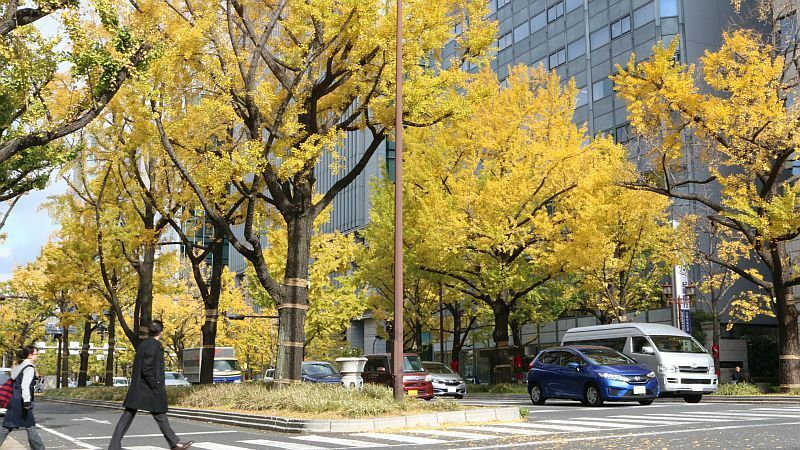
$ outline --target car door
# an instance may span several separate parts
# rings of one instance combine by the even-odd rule
[[[574,398],[582,398],[584,382],[586,378],[585,372],[586,366],[586,362],[578,355],[570,351],[562,351],[560,354],[558,371],[559,375],[559,385],[563,396]],[[570,362],[579,364],[578,370],[569,366]]]
[[[557,382],[557,374],[553,372],[558,368],[559,355],[559,351],[547,351],[537,361],[535,368],[535,376],[546,397],[555,397],[559,395],[557,387],[555,383]]]
[[[635,336],[631,338],[631,352],[629,355],[641,365],[653,371],[657,371],[657,358],[655,354],[655,347],[645,336]]]

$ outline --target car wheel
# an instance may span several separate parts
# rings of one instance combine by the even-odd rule
[[[462,395],[456,395],[455,398],[458,399],[462,399],[465,397]]]
[[[604,401],[601,395],[600,389],[594,383],[590,383],[585,387],[584,392],[584,396],[583,403],[589,406],[593,407],[597,407],[602,406]]]
[[[538,383],[534,382],[531,387],[530,392],[530,396],[531,400],[534,405],[542,405],[545,403],[546,399],[543,394],[540,386]]]
[[[701,402],[702,394],[694,394],[692,395],[688,395],[684,396],[684,399],[686,403],[697,403]]]
[[[654,401],[654,399],[647,399],[645,400],[638,400],[639,404],[644,406],[651,405]]]

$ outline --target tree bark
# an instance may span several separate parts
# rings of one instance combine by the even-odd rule
[[[719,374],[720,372],[720,342],[721,330],[719,306],[719,300],[712,296],[716,295],[712,292],[711,306],[712,310],[712,354],[714,345],[719,350],[713,355],[715,371]]]
[[[62,352],[61,363],[61,387],[64,388],[68,387],[69,371],[69,326],[63,326],[62,341],[62,346],[61,350]]]
[[[78,380],[78,387],[85,387],[87,384],[88,374],[89,352],[91,341],[91,334],[94,328],[89,318],[84,321],[84,327],[82,345],[80,356],[80,360]]]
[[[302,361],[305,338],[304,324],[308,307],[308,283],[311,237],[313,229],[313,217],[307,213],[295,216],[286,216],[288,243],[287,261],[284,279],[284,283],[286,295],[285,301],[278,305],[279,325],[276,377],[276,383],[283,384],[299,383],[301,376],[300,370]],[[261,269],[266,271],[266,266]]]
[[[137,323],[138,337],[140,341],[145,339],[149,336],[148,327],[152,319],[153,278],[154,274],[155,264],[156,244],[153,242],[149,242],[143,245],[143,252],[142,259],[139,264],[138,276],[139,274],[137,297],[138,317],[135,319]],[[152,219],[146,225],[146,229],[151,231],[154,229]]]
[[[223,262],[223,246],[224,242],[221,233],[217,233],[215,226],[215,240],[213,244],[214,248],[212,252],[212,267],[211,276],[208,285],[208,293],[204,296],[205,322],[201,327],[202,343],[202,355],[200,371],[200,384],[213,384],[213,366],[215,350],[215,343],[217,332],[217,322],[219,314],[218,309],[222,286],[221,280],[224,267]]]
[[[781,392],[786,393],[793,389],[800,388],[800,339],[797,320],[798,314],[791,288],[780,283],[775,285],[777,318],[778,322],[779,352],[779,379]]]
[[[109,315],[108,336],[108,349],[106,358],[105,381],[105,386],[113,386],[113,377],[115,376],[114,369],[115,347],[116,343],[115,334],[115,316],[113,312]]]
[[[501,300],[493,302],[492,306],[494,318],[494,328],[492,333],[492,337],[495,343],[495,347],[492,353],[492,358],[493,366],[491,383],[513,382],[513,372],[510,359],[509,344],[509,326],[510,306]]]

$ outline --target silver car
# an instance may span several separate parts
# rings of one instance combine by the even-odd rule
[[[177,372],[165,372],[165,386],[191,386],[191,384],[181,373]]]
[[[422,364],[425,370],[431,375],[433,387],[434,395],[439,396],[451,396],[459,399],[464,397],[466,393],[466,386],[465,382],[461,376],[442,363],[434,362],[423,362]]]

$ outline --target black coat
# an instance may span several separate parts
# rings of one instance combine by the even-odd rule
[[[12,397],[7,407],[7,411],[2,425],[7,428],[21,428],[32,427],[36,425],[32,407],[28,410],[23,408],[22,383],[23,377],[23,373],[28,370],[35,371],[35,369],[32,365],[25,368],[19,373],[14,381],[13,386]],[[33,405],[34,393],[34,389],[36,378],[34,375],[32,383],[27,387],[30,391],[31,397],[31,405]]]
[[[163,349],[160,342],[153,338],[149,338],[138,344],[134,361],[131,382],[123,405],[127,408],[140,409],[157,413],[167,412],[167,399],[165,389],[165,369]]]

